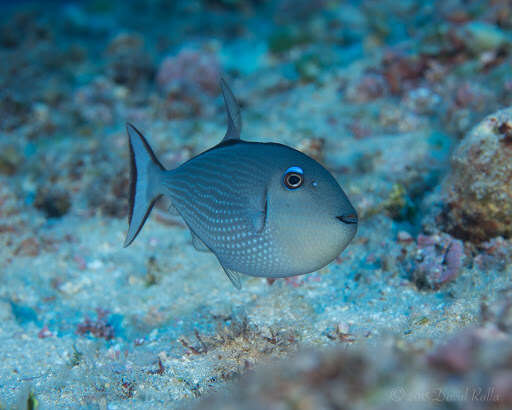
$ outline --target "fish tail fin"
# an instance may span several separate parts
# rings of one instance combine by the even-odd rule
[[[129,246],[139,233],[151,211],[156,201],[163,195],[162,188],[162,182],[165,170],[154,154],[150,146],[144,137],[133,125],[128,123],[127,126],[127,133],[129,138],[130,156],[131,161],[129,217],[129,227],[123,247]]]

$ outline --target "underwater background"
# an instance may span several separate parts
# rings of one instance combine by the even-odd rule
[[[507,0],[309,0],[230,0],[144,1],[1,1],[0,5],[0,408],[83,408],[362,409],[483,409],[512,408],[512,107],[512,2]],[[274,280],[244,276],[241,292],[232,287],[212,254],[196,252],[185,224],[167,211],[169,203],[159,202],[135,243],[128,249],[121,247],[128,227],[129,153],[125,124],[131,122],[144,132],[164,166],[171,169],[221,141],[227,124],[219,84],[220,74],[227,79],[241,105],[245,140],[283,143],[303,151],[327,166],[344,189],[360,216],[358,235],[336,261],[313,274]]]

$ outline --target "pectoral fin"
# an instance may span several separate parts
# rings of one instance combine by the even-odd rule
[[[223,269],[233,285],[236,289],[240,290],[242,286],[241,287],[241,282],[240,273],[234,270],[227,268],[219,261]]]
[[[267,193],[266,190],[259,205],[253,207],[249,207],[247,211],[247,215],[250,222],[256,233],[261,233],[264,229],[267,221],[268,205]]]

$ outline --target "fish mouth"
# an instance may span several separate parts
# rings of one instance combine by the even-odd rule
[[[335,218],[346,224],[357,224],[358,222],[358,218],[356,214],[354,213],[349,213],[351,214],[346,214],[338,216]]]

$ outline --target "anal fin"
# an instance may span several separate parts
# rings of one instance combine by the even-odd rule
[[[210,250],[204,243],[196,234],[191,231],[192,241],[192,243],[194,247],[197,251],[205,252],[209,252]]]
[[[173,216],[181,216],[175,206],[171,203],[170,202],[167,209],[169,214]]]
[[[229,268],[227,268],[219,261],[223,269],[233,285],[236,289],[240,290],[242,287],[241,282],[240,273],[236,271]]]

